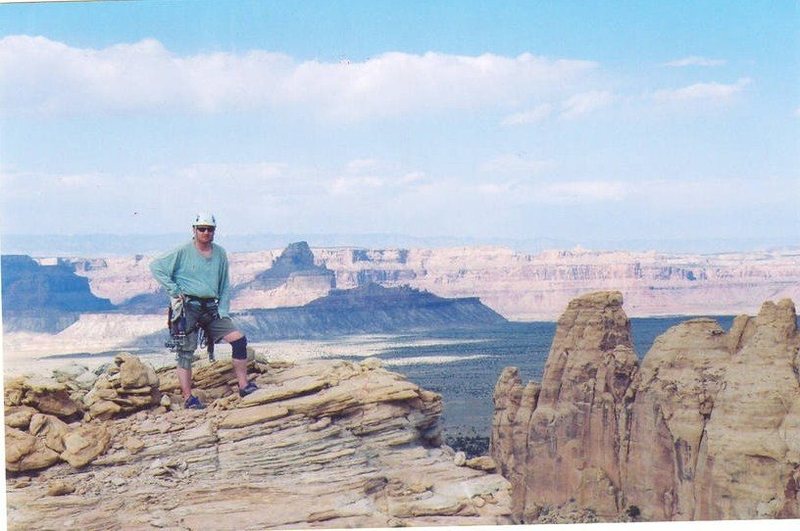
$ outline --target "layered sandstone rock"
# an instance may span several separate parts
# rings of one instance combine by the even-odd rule
[[[17,377],[4,382],[4,404],[8,412],[8,408],[17,406],[28,406],[39,412],[54,415],[64,419],[74,418],[81,414],[81,405],[71,397],[71,388],[66,384],[49,379],[37,377],[30,378],[22,377]]]
[[[695,515],[696,469],[701,446],[706,440],[706,425],[714,407],[714,399],[724,385],[726,369],[731,359],[726,335],[716,322],[710,319],[697,319],[678,325],[659,337],[643,361],[636,383],[636,396],[631,409],[629,425],[623,434],[627,444],[624,449],[623,462],[626,498],[629,504],[639,508],[644,519],[653,520],[693,519]]]
[[[30,471],[46,468],[56,463],[60,455],[55,451],[47,447],[44,440],[14,428],[6,427],[5,434],[5,444],[6,470],[11,472]]]
[[[231,307],[234,311],[251,308],[271,308],[291,306],[301,306],[326,295],[331,289],[336,287],[334,273],[323,265],[319,266],[315,264],[313,253],[306,242],[297,242],[291,244],[273,261],[268,269],[256,275],[254,279],[236,287]]]
[[[797,353],[800,342],[797,333],[795,307],[788,299],[778,303],[766,302],[756,318],[739,317],[727,334],[712,320],[694,320],[675,327],[659,338],[645,358],[637,385],[630,432],[625,434],[629,439],[625,493],[628,503],[639,508],[645,518],[665,520],[798,517],[800,502],[797,495],[800,439],[800,390]]]
[[[726,371],[723,387],[714,398],[713,407],[706,427],[707,441],[701,448],[696,470],[697,484],[695,517],[702,519],[800,517],[800,382],[800,360],[797,353],[800,348],[795,307],[791,301],[783,300],[777,303],[766,302],[755,320],[753,334],[732,357]]]
[[[504,371],[495,390],[495,409],[491,451],[503,474],[512,481],[515,518],[524,521],[547,521],[547,515],[580,507],[605,520],[627,519],[631,514],[646,520],[682,520],[798,517],[800,513],[800,389],[798,363],[800,343],[794,306],[789,300],[764,304],[757,318],[739,317],[727,333],[712,319],[687,320],[658,338],[638,369],[616,293],[597,293],[574,300],[562,315],[533,412],[521,414],[525,400],[521,381],[513,369]]]
[[[10,529],[69,527],[91,529],[148,528],[216,529],[318,527],[382,527],[412,525],[509,524],[510,484],[499,475],[485,472],[494,464],[488,459],[475,460],[467,466],[457,466],[453,451],[440,445],[438,425],[442,398],[382,369],[376,359],[357,363],[337,361],[267,364],[254,359],[249,372],[261,389],[244,399],[239,398],[229,362],[200,363],[195,373],[198,393],[206,398],[210,406],[201,412],[161,406],[144,409],[126,417],[76,425],[63,440],[65,451],[109,438],[105,450],[90,463],[76,470],[66,463],[51,465],[52,454],[37,456],[38,475],[12,474],[7,481],[8,519]],[[24,439],[28,446],[46,446],[45,437],[6,428],[13,438]],[[174,390],[174,368],[158,371],[161,391],[171,394]],[[105,433],[88,433],[101,428]]]
[[[115,358],[115,362],[98,378],[85,368],[72,364],[53,372],[54,379],[38,377],[16,377],[5,382],[6,466],[7,470],[18,472],[47,468],[59,461],[65,461],[75,468],[84,467],[106,451],[112,436],[107,425],[98,422],[82,423],[75,421],[97,419],[102,420],[124,415],[160,404],[159,380],[153,368],[126,352]],[[94,380],[94,386],[87,392],[85,388]]]
[[[484,303],[510,320],[555,320],[569,301],[585,293],[601,290],[619,290],[624,294],[628,316],[677,315],[728,315],[751,310],[753,302],[771,297],[800,297],[800,255],[796,252],[729,253],[710,255],[645,252],[597,251],[582,249],[544,251],[537,254],[528,254],[497,247],[460,247],[435,249],[315,249],[315,259],[336,272],[336,283],[339,288],[346,288],[371,280],[387,286],[408,285],[448,297],[478,296]]]
[[[800,256],[797,251],[736,253],[710,255],[645,252],[608,252],[579,249],[528,254],[497,247],[412,248],[408,249],[340,248],[312,248],[314,265],[333,271],[337,288],[346,289],[372,281],[391,287],[406,285],[429,291],[443,297],[479,297],[483,303],[511,320],[555,320],[570,300],[586,292],[615,289],[624,293],[628,316],[671,315],[725,315],[750,311],[754,300],[800,297]],[[239,290],[232,301],[233,309],[270,308],[303,304],[328,292],[327,281],[305,283],[305,278],[268,289],[245,288],[277,262],[281,249],[257,252],[229,254],[232,286]],[[156,292],[158,288],[147,267],[149,256],[107,258],[102,260],[71,259],[77,273],[87,277],[94,295],[108,298],[115,304],[123,303],[139,295]]]
[[[139,358],[127,353],[123,353],[115,357],[113,365],[102,375],[97,379],[91,391],[82,399],[92,418],[107,419],[114,416],[125,415],[158,404],[161,397],[159,389],[159,379],[151,366],[142,362]]]
[[[630,324],[622,309],[622,295],[617,292],[601,292],[582,297],[571,302],[559,322],[535,403],[531,403],[536,388],[529,389],[526,407],[522,408],[524,392],[514,374],[504,373],[501,382],[510,380],[509,395],[504,396],[503,384],[498,386],[495,402],[506,406],[496,421],[497,437],[492,440],[492,455],[501,463],[512,454],[511,462],[500,467],[511,469],[515,513],[524,521],[536,519],[543,508],[563,505],[574,499],[579,505],[592,507],[600,517],[613,518],[620,510],[620,468],[618,452],[621,445],[619,427],[629,397],[625,394],[638,366],[630,336]],[[513,422],[509,423],[509,406],[519,402],[520,406],[516,411]],[[506,432],[505,441],[504,445],[499,431]]]

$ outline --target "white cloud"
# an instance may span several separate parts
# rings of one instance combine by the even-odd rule
[[[570,182],[564,182],[552,183],[544,186],[541,193],[543,197],[547,198],[548,202],[567,203],[589,203],[594,202],[617,201],[624,199],[627,193],[626,187],[623,182],[613,181],[572,181]]]
[[[137,191],[150,190],[156,193],[174,194],[177,198],[189,186],[194,194],[209,197],[224,195],[240,196],[244,194],[251,200],[256,201],[292,196],[308,196],[320,192],[315,177],[307,168],[291,167],[288,163],[276,162],[254,162],[250,163],[233,162],[197,163],[176,167],[152,167],[146,176],[124,177],[133,180],[126,185],[137,187]]]
[[[170,166],[151,168],[147,175],[124,175],[120,180],[129,186],[137,186],[136,194],[162,193],[172,197],[186,196],[186,191],[190,190],[189,196],[212,198],[224,196],[245,198],[254,204],[292,196],[308,196],[318,192],[318,187],[302,168],[293,168],[284,163],[264,162],[243,163],[237,162],[222,162],[218,163],[198,163],[175,167]]]
[[[415,172],[410,172],[400,177],[399,182],[403,185],[415,185],[424,184],[427,179],[425,172],[419,171],[413,171]]]
[[[669,208],[682,210],[707,209],[713,206],[721,207],[727,210],[746,209],[756,204],[774,204],[784,202],[796,202],[800,197],[800,189],[796,185],[796,180],[791,178],[764,177],[760,178],[728,178],[709,177],[699,180],[667,179],[657,179],[643,180],[630,186],[630,199],[638,204],[651,205],[655,208]]]
[[[511,175],[526,176],[540,173],[551,169],[555,166],[551,161],[535,160],[530,158],[523,154],[503,154],[485,162],[478,168],[480,172],[506,176]]]
[[[606,91],[592,91],[574,95],[562,103],[562,110],[561,117],[566,118],[574,118],[596,110],[609,105],[613,102],[614,98],[613,93]]]
[[[317,174],[316,181],[318,186],[337,196],[363,197],[368,196],[378,202],[382,201],[387,197],[397,197],[402,194],[417,191],[431,184],[430,180],[424,171],[408,169],[379,159],[367,158],[359,158],[347,162],[342,169],[325,172],[321,175]]]
[[[183,179],[200,181],[211,180],[234,180],[251,182],[256,181],[271,181],[282,176],[289,165],[282,163],[277,163],[260,162],[256,163],[197,163],[182,167],[175,170],[175,175]]]
[[[656,91],[653,95],[654,100],[661,103],[674,102],[703,101],[714,101],[723,102],[742,92],[751,82],[751,78],[741,78],[734,83],[730,84],[725,84],[713,82],[709,83],[699,83],[677,89],[667,89]]]
[[[674,60],[664,63],[664,66],[673,67],[677,67],[698,66],[705,67],[720,66],[726,64],[726,61],[718,59],[713,59],[697,56],[690,56],[683,58]]]
[[[795,109],[794,114],[796,117],[800,117],[800,107],[799,107]]]
[[[384,178],[374,176],[358,176],[354,177],[339,177],[330,182],[328,188],[331,193],[336,194],[345,194],[356,193],[383,188],[385,184]]]
[[[500,195],[509,194],[512,190],[517,189],[520,185],[520,180],[511,180],[513,181],[480,183],[474,188],[479,194]]]
[[[506,117],[501,121],[501,125],[507,126],[524,125],[541,122],[550,116],[552,112],[552,105],[545,103],[537,106],[532,109],[526,111],[513,114]]]
[[[62,197],[71,196],[79,197],[93,193],[104,187],[112,187],[114,183],[111,176],[99,172],[77,173],[61,173],[49,174],[27,171],[3,170],[0,174],[0,186],[3,190],[3,195],[9,196],[30,198],[45,194],[51,194]]]
[[[183,56],[170,52],[158,41],[150,39],[131,44],[120,44],[99,50],[72,47],[43,37],[9,36],[0,40],[0,98],[5,112],[61,113],[138,111],[152,109],[179,109],[195,112],[218,112],[232,110],[277,109],[293,106],[332,118],[357,119],[395,115],[417,110],[456,109],[503,105],[524,105],[546,92],[561,89],[581,80],[598,67],[597,63],[577,60],[554,60],[525,53],[515,57],[494,55],[464,56],[429,52],[421,55],[390,52],[359,62],[298,61],[284,54],[256,50],[243,53],[212,53]]]
[[[378,160],[370,158],[365,158],[361,159],[356,159],[352,160],[346,164],[346,171],[349,173],[361,173],[367,171],[373,171],[378,168],[379,168],[380,164]]]
[[[612,92],[597,90],[578,93],[560,102],[560,110],[558,114],[561,118],[568,119],[576,118],[607,106],[614,102],[615,98]],[[529,110],[509,115],[502,119],[501,125],[508,126],[527,125],[541,122],[551,117],[555,112],[555,105],[551,103],[542,103]]]
[[[673,210],[682,212],[713,207],[732,208],[746,208],[753,204],[774,204],[795,202],[800,199],[800,190],[793,179],[781,178],[749,179],[741,178],[708,178],[696,180],[678,179],[641,179],[636,181],[591,179],[561,181],[519,178],[496,182],[479,183],[469,189],[478,196],[491,196],[493,201],[506,204],[571,205],[594,205],[624,202],[635,210],[640,207],[648,209]],[[454,190],[461,186],[457,183],[450,183]]]
[[[625,183],[617,181],[582,180],[557,182],[545,182],[529,179],[516,179],[503,182],[489,183],[483,183],[476,186],[476,191],[481,194],[502,195],[511,203],[566,204],[586,204],[624,200],[628,195],[628,188]]]

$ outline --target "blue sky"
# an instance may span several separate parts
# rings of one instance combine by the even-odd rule
[[[426,237],[446,236],[485,241],[548,238],[597,248],[611,241],[655,248],[667,241],[730,242],[731,251],[742,245],[797,245],[800,234],[800,9],[797,2],[210,2],[120,2],[0,4],[0,234],[156,234],[184,230],[194,210],[214,210],[220,221],[220,236],[251,233],[346,234],[390,233]]]

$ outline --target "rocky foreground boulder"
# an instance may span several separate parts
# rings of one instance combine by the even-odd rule
[[[738,316],[727,333],[713,319],[695,319],[676,326],[658,338],[639,366],[631,344],[629,322],[622,309],[622,298],[619,292],[599,292],[574,299],[560,319],[541,383],[532,382],[523,388],[516,368],[506,368],[495,387],[491,453],[504,476],[512,482],[513,514],[516,522],[557,521],[569,512],[573,520],[708,520],[768,518],[798,518],[800,512],[800,345],[795,308],[791,300],[765,303],[757,317]]]
[[[229,361],[201,362],[195,370],[196,393],[210,405],[205,411],[182,410],[174,367],[156,371],[134,356],[123,355],[96,377],[93,387],[85,389],[86,376],[77,370],[83,388],[72,380],[17,379],[6,383],[6,453],[8,524],[11,529],[71,528],[88,529],[240,529],[490,524],[510,523],[510,485],[500,475],[488,472],[495,464],[487,457],[470,460],[441,444],[438,421],[442,408],[441,398],[382,368],[376,359],[357,363],[325,360],[290,364],[252,360],[250,373],[261,389],[243,399],[238,396]]]

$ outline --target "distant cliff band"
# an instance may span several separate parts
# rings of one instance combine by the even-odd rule
[[[788,298],[800,301],[800,252],[791,250],[707,255],[646,252],[602,252],[577,249],[569,251],[548,251],[533,255],[516,252],[505,248],[475,247],[417,249],[311,248],[302,241],[280,250],[230,254],[232,282],[235,291],[231,309],[242,310],[300,306],[325,295],[333,288],[347,289],[373,282],[389,287],[409,286],[448,298],[475,297],[509,320],[555,321],[571,299],[591,291],[620,290],[625,297],[627,315],[634,317],[673,315],[731,315],[756,312],[761,300]],[[158,289],[147,271],[149,257],[131,256],[90,259],[71,258],[60,261],[72,266],[76,274],[88,278],[93,295],[128,308],[133,300],[155,294]],[[153,298],[138,311],[152,311]]]

